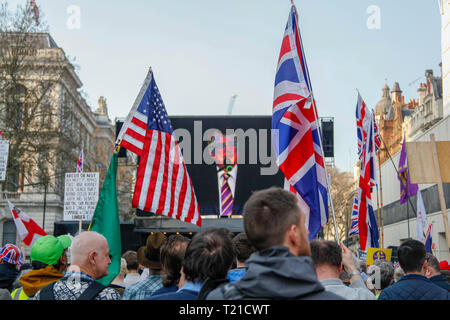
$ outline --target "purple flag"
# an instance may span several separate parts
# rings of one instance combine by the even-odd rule
[[[416,195],[418,191],[418,185],[410,183],[410,179],[408,167],[408,163],[406,149],[406,141],[404,137],[404,139],[400,157],[398,174],[398,178],[400,181],[400,204],[407,202],[407,198]]]

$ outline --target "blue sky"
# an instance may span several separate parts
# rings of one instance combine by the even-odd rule
[[[271,115],[274,77],[284,29],[290,8],[290,0],[230,0],[226,1],[206,0],[135,0],[131,1],[83,0],[36,0],[44,14],[55,42],[80,66],[79,74],[88,102],[95,111],[99,95],[106,96],[110,118],[124,117],[128,114],[150,66],[153,70],[169,115],[215,115],[226,114],[231,94],[238,94],[233,113],[239,115]],[[354,114],[357,87],[370,108],[379,100],[386,77],[391,88],[394,81],[398,81],[407,101],[417,97],[416,91],[420,81],[409,84],[420,77],[423,82],[426,69],[433,69],[435,74],[440,75],[441,49],[441,23],[437,0],[374,0],[318,1],[296,0],[295,4],[299,12],[300,24],[310,75],[320,117],[335,117],[335,160],[338,168],[351,171],[350,165],[356,161],[356,134]],[[380,10],[380,29],[369,29],[367,8],[375,4]],[[66,11],[71,4],[80,8],[80,28],[70,29],[66,24],[71,15]],[[9,0],[11,4],[25,2]]]

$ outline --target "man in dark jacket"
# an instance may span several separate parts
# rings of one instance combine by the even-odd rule
[[[450,285],[447,280],[441,273],[440,268],[440,264],[437,258],[433,255],[429,253],[428,252],[426,256],[427,266],[425,276],[432,282],[438,286],[448,291],[450,291]]]
[[[20,266],[23,264],[23,254],[17,246],[11,244],[7,244],[2,248],[0,250],[0,288],[5,289],[11,292],[13,289],[13,284],[20,272],[19,271]]]
[[[244,229],[251,243],[259,251],[252,254],[246,262],[247,272],[241,279],[232,284],[226,284],[218,287],[208,295],[207,300],[240,299],[302,299],[325,300],[343,300],[343,298],[330,292],[326,292],[324,288],[317,279],[313,262],[310,256],[310,246],[308,240],[308,231],[305,226],[305,216],[298,207],[297,200],[293,194],[280,188],[272,188],[255,192],[244,205]]]
[[[450,300],[450,293],[434,284],[425,276],[427,268],[426,251],[424,244],[422,242],[415,240],[407,240],[401,244],[398,250],[398,256],[400,267],[404,270],[405,274],[399,281],[382,291],[378,299],[379,300]]]

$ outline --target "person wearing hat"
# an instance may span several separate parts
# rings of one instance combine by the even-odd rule
[[[14,300],[26,300],[33,297],[40,290],[45,286],[53,282],[57,281],[63,277],[68,265],[68,261],[66,251],[71,243],[70,237],[64,236],[56,237],[52,235],[47,235],[38,239],[31,248],[30,255],[32,270],[26,273],[19,278],[22,287],[13,291],[11,295]]]
[[[83,231],[74,238],[71,245],[71,263],[65,275],[60,279],[45,286],[35,294],[33,300],[120,300],[121,296],[115,289],[107,287],[96,281],[108,275],[108,268],[111,263],[111,256],[107,239],[100,233],[93,231]]]
[[[17,246],[10,244],[6,244],[0,251],[0,289],[6,289],[11,292],[13,289],[13,284],[20,272],[19,270],[21,265],[23,264],[23,255],[21,251]]]
[[[165,235],[159,232],[157,232],[149,235],[146,242],[146,246],[138,249],[138,260],[140,264],[149,269],[149,275],[144,279],[126,288],[123,296],[123,300],[143,300],[151,295],[163,286],[161,273],[162,267],[160,257],[160,248],[167,239]]]

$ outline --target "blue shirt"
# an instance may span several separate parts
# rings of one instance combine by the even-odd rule
[[[240,280],[245,274],[247,270],[244,268],[237,268],[235,269],[229,270],[227,275],[226,278],[227,279],[228,279],[230,283],[234,283],[236,281]]]
[[[133,284],[129,286],[125,289],[124,294],[122,300],[144,300],[148,297],[152,295],[154,292],[162,287],[162,275],[158,274],[151,274],[143,280]]]
[[[200,283],[188,282],[182,288],[175,292],[157,295],[149,297],[147,300],[197,300],[197,297],[204,283]]]

